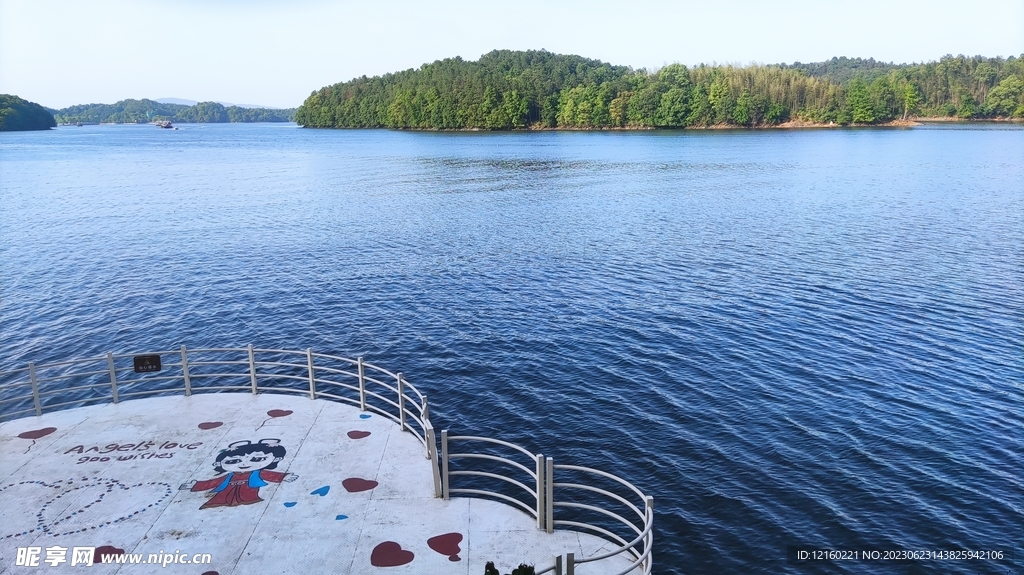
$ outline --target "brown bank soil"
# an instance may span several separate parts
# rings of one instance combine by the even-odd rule
[[[691,126],[682,128],[630,127],[603,127],[577,128],[551,127],[535,125],[526,126],[525,130],[532,131],[634,131],[670,129],[675,130],[740,130],[821,128],[860,127],[909,127],[923,125],[915,120],[894,120],[887,122],[875,124],[853,124],[843,125],[832,123],[820,123],[797,120],[792,120],[776,125],[763,125],[748,127],[729,124],[717,124],[709,126]]]
[[[521,128],[498,130],[490,130],[483,128],[446,129],[426,128],[391,128],[402,131],[443,132],[483,132],[498,131],[511,132],[534,131],[577,131],[581,132],[600,131],[640,131],[663,130],[742,130],[783,129],[812,129],[854,127],[913,127],[933,123],[1022,123],[1021,119],[1000,118],[990,119],[965,119],[945,117],[916,117],[909,119],[899,119],[873,124],[845,124],[811,122],[800,120],[790,120],[781,124],[747,127],[728,124],[719,124],[708,126],[693,126],[682,128],[660,128],[648,126],[608,127],[551,127],[534,124]],[[334,128],[338,129],[361,129],[359,128]]]
[[[922,125],[914,119],[898,119],[896,120],[874,124],[853,124],[843,125],[832,123],[821,123],[809,122],[798,120],[791,120],[776,126],[769,126],[775,128],[826,128],[851,127],[910,127]]]
[[[1024,118],[1005,118],[1001,117],[981,119],[965,119],[954,117],[920,117],[915,119],[920,123],[1015,123],[1017,124],[1024,123]]]

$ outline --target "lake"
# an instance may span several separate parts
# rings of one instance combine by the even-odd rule
[[[1010,563],[959,561],[799,564],[787,562],[787,547],[909,549],[1002,549],[1024,560],[1024,128],[1010,125],[948,125],[900,129],[493,133],[417,133],[375,130],[307,130],[288,124],[182,125],[179,130],[106,125],[0,135],[0,369],[116,351],[256,345],[357,356],[402,373],[430,397],[435,427],[510,440],[562,462],[589,465],[620,474],[655,497],[655,573],[1004,573]]]

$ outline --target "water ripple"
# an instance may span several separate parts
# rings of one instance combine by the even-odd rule
[[[555,457],[618,472],[656,496],[656,563],[658,573],[875,573],[919,568],[970,574],[993,564],[890,565],[834,564],[817,569],[785,562],[787,545],[1013,549],[1024,521],[1024,407],[1024,266],[1023,129],[603,134],[424,134],[378,131],[311,131],[271,125],[213,125],[169,131],[100,126],[0,136],[0,369],[104,352],[210,346],[310,347],[399,369],[430,396],[437,424],[460,432],[493,434]]]

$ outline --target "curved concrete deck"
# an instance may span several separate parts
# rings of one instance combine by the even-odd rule
[[[482,574],[486,561],[494,561],[504,574],[520,562],[535,564],[539,570],[552,564],[553,556],[573,551],[583,558],[613,547],[601,538],[566,530],[548,534],[537,529],[533,518],[508,505],[480,499],[434,499],[430,464],[420,443],[390,420],[340,403],[276,394],[206,394],[187,397],[161,397],[61,411],[0,423],[0,573],[30,573],[33,568],[18,566],[18,548],[40,547],[37,570],[45,573],[82,572],[81,566],[71,566],[73,547],[108,547],[141,556],[142,563],[158,553],[210,554],[209,564],[169,564],[157,572],[152,564],[93,565],[91,573],[246,574],[258,573],[331,573]],[[582,575],[623,571],[630,563],[622,556],[578,567]],[[225,449],[275,439],[249,449],[269,454],[271,458],[251,463],[260,453],[226,457],[219,472],[213,464]],[[281,455],[275,470],[264,470],[256,481],[241,468],[246,464],[263,465]],[[64,563],[47,564],[47,547],[68,548]],[[236,458],[230,486],[223,480]],[[229,505],[201,508],[207,501]]]

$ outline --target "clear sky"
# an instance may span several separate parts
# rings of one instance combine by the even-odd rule
[[[621,65],[656,68],[665,64],[813,62],[840,55],[898,62],[933,61],[945,54],[1005,56],[1024,54],[1024,0],[929,1],[905,2],[889,0],[767,2],[730,0],[692,2],[661,0],[622,0],[485,2],[480,0],[393,1],[257,0],[0,0],[0,93],[10,93],[52,107],[135,98],[179,98],[286,107],[298,106],[314,89],[363,75],[377,75],[452,56],[474,59],[493,49],[546,49],[553,52],[577,54]]]

